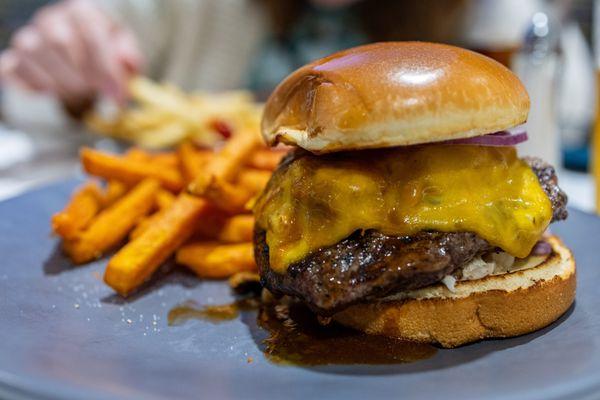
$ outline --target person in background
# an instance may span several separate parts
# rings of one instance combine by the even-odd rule
[[[240,77],[252,50],[262,35],[263,22],[260,13],[251,1],[190,0],[160,1],[109,0],[100,2],[85,0],[66,0],[40,8],[30,21],[13,35],[9,46],[0,57],[0,75],[4,82],[55,96],[67,105],[88,104],[100,94],[121,103],[127,98],[126,83],[133,74],[144,73],[155,79],[168,81],[187,89],[228,89],[241,84]]]
[[[373,41],[414,39],[455,43],[462,13],[469,0],[427,0],[418,2],[387,0],[184,0],[167,1],[153,0],[107,0],[100,2],[85,0],[65,0],[41,8],[28,23],[14,34],[9,46],[0,57],[0,76],[4,82],[13,83],[31,90],[53,95],[69,107],[88,106],[100,95],[110,98],[121,104],[127,99],[126,82],[134,74],[143,73],[156,80],[167,81],[186,89],[223,90],[245,87],[259,93],[267,93],[286,75],[298,66],[337,50]]]
[[[196,0],[156,1],[111,0],[100,2],[85,0],[67,0],[43,7],[37,11],[29,23],[22,27],[13,35],[9,47],[0,55],[0,76],[5,83],[14,84],[29,90],[51,94],[67,105],[88,104],[100,94],[121,103],[127,99],[126,82],[133,74],[144,73],[157,80],[169,81],[186,89],[225,90],[246,86],[253,57],[259,50],[261,43],[270,36],[268,17],[276,14],[275,3],[257,0]],[[310,4],[327,9],[339,8],[355,2],[355,0],[312,0]]]

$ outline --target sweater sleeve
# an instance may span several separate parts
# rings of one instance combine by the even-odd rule
[[[164,54],[167,48],[172,24],[171,20],[174,14],[170,2],[158,0],[105,0],[97,3],[103,10],[121,24],[129,28],[136,37],[145,61],[145,74],[154,79],[161,79],[164,68]]]
[[[131,28],[137,37],[146,60],[146,72],[152,79],[168,81],[185,89],[223,90],[239,88],[246,82],[251,63],[266,33],[265,15],[259,2],[250,0],[107,0],[101,3],[106,11],[123,24]]]

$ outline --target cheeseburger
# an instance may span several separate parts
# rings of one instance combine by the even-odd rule
[[[306,304],[313,312],[364,332],[451,347],[486,338],[515,336],[537,330],[553,322],[569,308],[575,297],[575,264],[569,249],[547,231],[549,224],[567,218],[566,195],[558,186],[554,168],[539,158],[519,158],[515,145],[527,138],[520,126],[526,121],[531,103],[523,85],[511,71],[488,57],[456,47],[432,43],[400,42],[374,44],[350,49],[313,62],[292,73],[274,91],[266,104],[261,131],[268,145],[283,143],[297,147],[281,163],[255,205],[255,254],[264,287],[277,296],[288,296]]]

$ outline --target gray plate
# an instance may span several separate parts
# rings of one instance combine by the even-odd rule
[[[600,219],[572,210],[569,221],[556,225],[555,230],[574,251],[578,266],[578,291],[576,304],[559,321],[539,332],[512,339],[481,342],[453,350],[439,350],[433,358],[409,364],[385,366],[325,366],[309,368],[275,365],[266,360],[261,351],[261,341],[266,335],[256,326],[254,316],[250,313],[235,321],[219,324],[195,320],[174,328],[166,325],[168,309],[191,298],[203,304],[229,302],[231,298],[226,283],[201,282],[184,273],[173,273],[159,280],[129,301],[123,302],[99,281],[106,261],[74,269],[58,250],[57,241],[50,236],[48,220],[52,213],[62,207],[76,182],[71,181],[36,191],[0,204],[0,255],[0,397],[31,398],[131,399],[220,398],[358,399],[377,397],[444,399],[600,399]]]

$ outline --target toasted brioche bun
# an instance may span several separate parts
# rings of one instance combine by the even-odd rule
[[[388,336],[416,342],[433,343],[450,348],[486,338],[510,337],[528,333],[543,328],[557,319],[569,308],[575,299],[576,277],[575,262],[571,253],[555,236],[549,239],[555,252],[545,261],[536,267],[507,274],[486,277],[481,280],[457,282],[455,292],[450,292],[444,285],[437,285],[406,293],[402,300],[386,299],[378,302],[355,305],[335,315],[334,319],[343,324],[368,333]]]
[[[279,142],[295,145],[316,153],[417,144],[477,136],[511,128],[525,122],[529,111],[530,101],[524,86],[515,75],[501,64],[478,53],[447,45],[418,42],[387,42],[352,48],[313,62],[297,70],[286,78],[274,91],[266,104],[262,122],[262,134],[268,144],[273,145]]]

